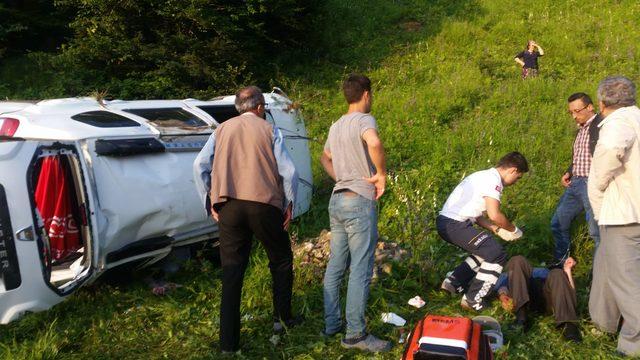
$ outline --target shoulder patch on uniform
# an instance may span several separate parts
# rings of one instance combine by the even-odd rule
[[[495,190],[500,193],[502,192],[503,188],[501,185],[496,185]]]

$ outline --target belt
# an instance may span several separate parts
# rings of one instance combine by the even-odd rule
[[[343,188],[341,189],[336,190],[332,193],[336,194],[340,193],[356,195],[358,194],[354,192],[353,191],[347,188]]]

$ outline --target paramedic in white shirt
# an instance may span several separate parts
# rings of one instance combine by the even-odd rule
[[[444,240],[470,253],[469,257],[457,267],[453,271],[442,283],[441,288],[453,294],[464,293],[461,302],[462,307],[482,310],[485,305],[484,300],[496,282],[507,260],[507,255],[502,246],[492,235],[495,234],[507,241],[512,241],[522,237],[522,231],[509,221],[500,209],[500,199],[504,187],[515,184],[528,170],[528,163],[524,156],[518,152],[511,152],[501,158],[496,167],[474,173],[465,178],[451,193],[436,220],[437,231]],[[482,229],[476,228],[474,224],[479,225]]]

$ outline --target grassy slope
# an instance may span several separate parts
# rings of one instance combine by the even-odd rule
[[[517,149],[527,156],[533,169],[520,183],[506,190],[503,202],[509,215],[524,229],[526,238],[506,247],[511,254],[525,254],[539,264],[550,257],[552,243],[548,223],[560,194],[559,177],[570,159],[573,125],[566,113],[565,98],[574,91],[595,92],[598,81],[608,74],[625,74],[638,82],[639,34],[634,21],[640,14],[640,5],[634,1],[575,2],[483,0],[458,2],[406,0],[342,1],[330,0],[323,15],[322,41],[335,46],[313,55],[313,59],[274,79],[304,106],[308,130],[319,141],[311,144],[318,192],[313,209],[295,225],[294,232],[299,238],[315,235],[327,225],[326,202],[330,184],[316,162],[329,126],[345,109],[338,87],[344,74],[354,70],[366,72],[374,81],[374,109],[386,147],[393,180],[381,205],[380,234],[413,250],[414,257],[406,264],[395,264],[391,274],[372,285],[368,314],[372,332],[396,341],[397,331],[379,321],[379,313],[392,310],[412,321],[426,313],[463,314],[455,299],[448,298],[434,290],[445,271],[461,259],[462,253],[440,240],[432,229],[435,214],[452,188],[466,174],[490,166],[503,153]],[[100,284],[91,286],[49,312],[31,315],[2,329],[0,337],[0,357],[195,358],[216,358],[209,345],[216,341],[220,284],[218,270],[208,262],[195,263],[174,279],[186,286],[165,298],[154,297],[140,282],[116,287]],[[243,322],[243,355],[247,358],[370,358],[340,349],[338,337],[325,342],[317,335],[322,327],[322,300],[321,277],[309,268],[296,271],[295,306],[308,317],[305,327],[291,332],[275,347],[269,342],[270,284],[264,253],[255,251],[246,279],[243,311],[254,320]],[[616,342],[605,335],[594,335],[588,320],[581,324],[586,339],[580,347],[564,343],[554,328],[550,317],[540,317],[527,337],[507,332],[504,353],[512,358],[611,358]],[[591,246],[583,222],[574,231],[579,310],[586,319]],[[528,37],[536,39],[548,53],[541,61],[541,77],[522,82],[511,56],[520,51]],[[417,312],[404,303],[418,293],[427,300],[427,306]],[[506,322],[512,318],[497,307],[486,312]],[[399,358],[403,348],[397,345],[393,352],[378,358]]]

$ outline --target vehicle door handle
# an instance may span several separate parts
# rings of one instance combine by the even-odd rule
[[[33,229],[33,226],[29,226],[25,228],[20,230],[16,232],[16,238],[21,241],[34,241],[35,237]]]

